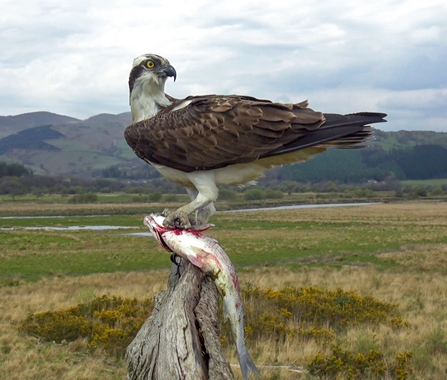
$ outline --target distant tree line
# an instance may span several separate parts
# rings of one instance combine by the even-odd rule
[[[152,180],[116,180],[100,178],[92,179],[88,179],[72,177],[33,175],[32,171],[19,164],[8,164],[0,161],[0,195],[9,195],[13,198],[18,195],[29,194],[34,194],[37,198],[45,194],[59,194],[63,196],[76,195],[75,200],[83,200],[90,193],[106,193],[123,192],[131,194],[152,195],[151,198],[156,199],[159,194],[176,194],[185,192],[184,188],[159,177]]]
[[[384,150],[377,146],[372,146],[366,149],[345,150],[341,149],[331,149],[301,164],[283,166],[276,173],[278,181],[289,180],[314,183],[324,181],[336,181],[346,183],[364,183],[369,180],[382,181],[389,176],[393,176],[399,180],[447,178],[447,149],[439,145],[418,145],[411,148],[401,149]]]
[[[316,172],[309,170],[306,163],[294,165],[301,173],[296,180],[296,171],[289,171],[292,165],[267,171],[265,177],[260,179],[256,186],[240,187],[225,187],[220,189],[219,200],[232,201],[241,196],[246,200],[279,199],[287,194],[298,193],[325,193],[329,195],[342,192],[347,198],[369,197],[376,191],[393,191],[397,197],[422,197],[430,195],[441,196],[447,194],[447,185],[429,186],[402,186],[400,179],[413,179],[417,174],[426,179],[430,176],[439,175],[447,167],[431,160],[430,149],[423,147],[409,151],[386,152],[370,150],[362,156],[361,150],[341,151],[334,150],[324,153],[329,155],[330,161],[322,161],[318,156],[312,159]],[[10,195],[13,199],[18,195],[30,194],[38,198],[46,194],[58,194],[65,197],[70,197],[69,201],[80,203],[94,200],[97,193],[110,193],[123,192],[131,195],[134,202],[149,202],[168,201],[167,196],[172,195],[169,201],[175,201],[175,194],[185,194],[184,188],[157,175],[155,178],[138,180],[102,178],[87,179],[74,177],[63,177],[35,175],[21,164],[8,164],[0,162],[0,195]],[[432,170],[421,171],[425,164],[432,166]],[[442,163],[444,153],[442,149],[437,153]],[[119,173],[122,169],[116,168],[107,173]],[[387,155],[394,158],[394,161],[386,160]]]
[[[147,164],[140,160],[133,160],[128,164],[121,164],[113,165],[104,169],[99,173],[97,173],[99,177],[106,178],[123,179],[134,180],[151,179],[160,178],[161,176],[153,167]]]
[[[0,162],[0,178],[4,177],[9,176],[19,177],[24,175],[28,175],[32,174],[32,171],[28,169],[24,166],[20,164],[14,163],[9,164],[5,162]]]
[[[329,181],[345,183],[365,183],[371,180],[381,182],[391,176],[399,180],[447,178],[447,149],[440,145],[427,144],[425,145],[416,145],[410,148],[405,148],[385,150],[379,145],[374,145],[361,149],[329,149],[325,152],[314,157],[303,163],[275,168],[266,172],[266,179],[262,180],[264,185],[274,185],[287,180],[304,183],[315,183]],[[98,174],[103,178],[128,179],[152,179],[160,178],[160,174],[151,166],[144,163],[140,160],[135,160],[129,165],[121,164],[108,167]]]

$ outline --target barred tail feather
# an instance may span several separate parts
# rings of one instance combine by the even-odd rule
[[[312,147],[327,148],[325,147],[348,148],[360,147],[356,144],[362,143],[370,138],[374,129],[368,124],[387,122],[384,118],[387,114],[367,112],[360,113],[344,115],[334,114],[324,114],[325,118],[325,122],[320,128],[310,131],[303,136],[298,138],[290,143],[286,144],[274,151],[269,152],[264,156],[259,156],[261,158],[284,154]]]

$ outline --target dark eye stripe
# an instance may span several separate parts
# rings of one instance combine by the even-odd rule
[[[134,84],[136,80],[141,74],[144,69],[142,65],[136,65],[131,71],[129,77],[129,88],[130,92],[132,92]]]
[[[155,69],[154,68],[158,66],[156,65],[161,65],[161,62],[166,60],[165,59],[159,56],[153,55],[147,55],[147,60],[144,60],[139,64],[132,69],[129,76],[129,88],[130,92],[132,92],[135,82],[137,79],[142,73],[145,68]],[[153,62],[155,66],[151,67],[148,67],[147,65],[149,61]]]

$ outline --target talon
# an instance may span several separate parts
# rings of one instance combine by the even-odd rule
[[[166,217],[163,223],[164,226],[171,229],[187,229],[191,227],[191,223],[188,217],[189,216],[184,213],[180,212],[170,212]]]
[[[178,218],[177,217],[174,221],[174,226],[177,228],[184,228],[180,219]]]

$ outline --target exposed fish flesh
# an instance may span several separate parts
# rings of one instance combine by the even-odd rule
[[[169,252],[172,252],[188,260],[190,263],[199,268],[213,279],[223,299],[225,317],[229,319],[233,336],[236,342],[238,357],[243,377],[247,380],[251,370],[260,378],[262,378],[253,361],[249,355],[245,346],[244,335],[244,326],[243,319],[244,315],[238,280],[235,271],[234,267],[225,251],[220,246],[216,240],[201,233],[213,226],[207,225],[202,227],[183,229],[168,229],[163,224],[164,216],[155,214],[151,214],[144,218],[144,223],[150,230],[161,246]]]

